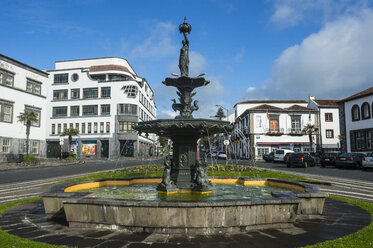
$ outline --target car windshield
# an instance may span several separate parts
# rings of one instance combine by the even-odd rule
[[[352,157],[356,155],[353,153],[344,153],[339,156],[341,157]]]
[[[293,157],[299,157],[304,156],[304,153],[291,153],[290,156]]]
[[[328,158],[330,158],[338,156],[338,154],[336,153],[327,153],[323,154],[323,157]]]
[[[284,150],[278,150],[277,149],[276,154],[284,154]]]

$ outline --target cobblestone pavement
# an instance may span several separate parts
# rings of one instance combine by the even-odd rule
[[[58,245],[84,247],[93,247],[97,248],[102,247],[124,247],[128,248],[137,247],[149,247],[153,248],[158,247],[209,247],[213,248],[226,247],[246,247],[263,248],[284,247],[288,248],[295,247],[300,247],[328,240],[332,240],[360,230],[371,222],[371,215],[361,208],[342,202],[327,199],[325,205],[324,214],[320,219],[312,220],[298,221],[293,228],[281,229],[272,229],[260,231],[254,231],[240,234],[230,235],[225,234],[209,236],[205,235],[188,235],[148,234],[144,233],[130,234],[122,232],[109,230],[85,229],[76,229],[68,228],[66,223],[59,223],[47,221],[44,211],[42,201],[39,201],[18,206],[6,212],[0,216],[0,227],[9,233],[27,239],[35,241]]]

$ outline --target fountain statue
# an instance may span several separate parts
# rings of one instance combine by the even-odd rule
[[[173,119],[167,119],[143,122],[138,123],[134,128],[140,132],[147,133],[155,133],[160,136],[164,136],[170,138],[173,142],[173,156],[169,161],[165,161],[165,170],[162,183],[159,184],[157,188],[160,193],[175,192],[198,192],[203,193],[210,192],[210,183],[207,177],[206,169],[207,167],[206,161],[197,161],[197,140],[201,137],[218,133],[229,133],[234,129],[230,122],[206,119],[194,119],[192,113],[199,109],[198,101],[192,99],[196,94],[193,89],[210,84],[204,77],[189,77],[189,40],[187,36],[191,31],[191,25],[186,22],[186,17],[183,22],[179,27],[179,31],[184,35],[183,45],[180,51],[179,64],[180,76],[176,78],[167,78],[163,81],[163,85],[175,87],[179,98],[179,104],[173,99],[172,109],[180,113]]]

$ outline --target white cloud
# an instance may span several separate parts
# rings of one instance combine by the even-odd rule
[[[206,68],[207,63],[205,57],[199,53],[198,52],[190,51],[189,56],[189,62],[190,60],[189,69],[189,76],[192,77],[198,76],[199,74],[203,73]],[[180,74],[180,71],[178,66],[179,62],[180,61],[174,60],[169,65],[169,73],[175,73]]]
[[[248,87],[246,91],[247,92],[251,92],[255,91],[256,88],[254,87]]]
[[[175,118],[175,117],[177,114],[178,113],[173,111],[167,110],[162,110],[159,114],[157,118],[160,119],[170,119]]]
[[[143,43],[136,45],[132,50],[130,56],[133,58],[148,58],[157,59],[172,55],[177,54],[177,48],[172,39],[173,34],[176,32],[176,26],[170,23],[159,22],[155,24],[151,28],[150,35],[145,39],[144,39]]]
[[[364,10],[359,17],[346,16],[334,22],[327,23],[324,28],[304,39],[301,44],[290,47],[284,51],[275,62],[272,71],[272,76],[269,83],[261,86],[255,90],[246,92],[245,98],[258,99],[268,97],[272,99],[307,99],[308,95],[313,95],[317,98],[334,98],[339,99],[348,96],[372,86],[373,82],[373,72],[372,68],[373,62],[373,12],[370,10]]]

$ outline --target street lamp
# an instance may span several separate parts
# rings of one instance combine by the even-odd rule
[[[229,121],[228,116],[228,109],[222,106],[223,105],[216,104],[216,107],[220,107],[225,110],[226,110],[227,113],[226,118],[227,116],[227,121]]]

